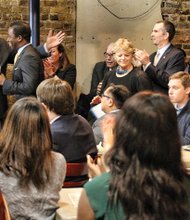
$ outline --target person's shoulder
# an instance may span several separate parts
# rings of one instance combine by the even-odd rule
[[[101,61],[96,63],[95,62],[94,69],[103,69],[107,68],[106,63],[105,61]]]
[[[167,50],[175,54],[179,54],[185,57],[185,53],[181,50],[183,49],[178,48],[172,44],[171,44]]]
[[[80,121],[79,122],[88,126],[90,126],[89,122],[82,116],[78,114],[74,114],[73,116],[75,119],[76,120]]]
[[[51,151],[51,154],[53,158],[59,159],[64,161],[65,159],[63,155],[57,152]]]
[[[75,69],[76,71],[76,65],[71,63],[66,67],[67,71],[68,69],[73,70]]]
[[[66,161],[63,155],[62,154],[57,152],[51,151],[51,153],[53,160],[60,163],[64,165],[66,164]]]
[[[31,56],[37,58],[39,58],[41,61],[40,55],[36,48],[34,48],[30,43],[29,45],[25,47],[21,53],[22,54],[26,56]]]
[[[140,76],[145,75],[145,72],[139,67],[133,67],[132,71],[130,72],[132,73],[131,76]]]
[[[110,178],[110,173],[108,172],[106,172],[104,173],[99,176],[94,177],[93,179],[85,184],[84,187],[87,190],[92,190],[92,189],[100,187],[101,188],[103,186],[108,187]]]
[[[190,98],[184,107],[185,110],[189,112],[190,112]]]

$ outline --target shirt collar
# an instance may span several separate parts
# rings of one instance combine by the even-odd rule
[[[175,104],[174,105],[174,106],[176,110],[177,116],[179,114],[186,105],[188,103],[186,103],[182,106],[179,107],[177,103]]]
[[[25,48],[31,44],[32,43],[27,43],[29,44],[26,44],[18,49],[17,53],[20,54],[21,54],[21,53],[24,49]]]
[[[61,117],[61,115],[58,115],[58,116],[54,118],[54,119],[50,121],[50,124],[54,124],[52,123],[57,120],[57,119]]]
[[[163,47],[164,48],[158,49],[157,53],[159,53],[159,57],[161,57],[169,47],[171,44],[172,43],[168,43],[168,44]]]

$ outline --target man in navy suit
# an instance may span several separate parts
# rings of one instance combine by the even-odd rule
[[[82,162],[86,161],[86,155],[89,154],[93,156],[97,155],[97,150],[94,135],[91,127],[84,117],[74,114],[74,98],[71,87],[67,82],[62,80],[57,77],[53,78],[47,79],[40,83],[36,91],[37,97],[40,101],[45,106],[50,121],[51,129],[53,140],[53,150],[62,154],[63,154],[67,162]]]
[[[185,68],[185,60],[184,53],[173,45],[172,46],[171,42],[175,35],[175,29],[174,24],[166,20],[162,21],[158,21],[154,26],[151,34],[151,38],[154,44],[158,50],[150,55],[144,50],[137,50],[135,55],[137,60],[141,62],[144,70],[149,77],[153,83],[153,88],[155,91],[159,91],[167,94],[168,88],[169,77],[173,74],[179,71],[183,71]]]

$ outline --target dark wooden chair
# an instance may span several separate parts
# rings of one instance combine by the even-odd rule
[[[88,169],[87,164],[86,162],[83,162],[79,163],[67,163],[67,166],[66,179],[65,179],[63,187],[81,187],[89,180],[88,175]]]
[[[0,191],[0,220],[10,220],[10,216],[7,204],[4,197],[2,193]]]

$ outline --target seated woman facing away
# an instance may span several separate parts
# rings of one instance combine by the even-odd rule
[[[64,46],[61,44],[59,44],[59,45],[51,49],[50,53],[51,53],[50,57],[49,57],[43,61],[44,65],[44,72],[45,78],[50,78],[56,75],[57,76],[61,79],[67,81],[73,89],[76,81],[76,66],[73,64],[71,64],[65,50]]]
[[[176,114],[174,107],[170,102],[167,96],[150,92],[141,92],[136,94],[127,100],[121,110],[120,115],[117,120],[114,129],[113,137],[108,137],[106,141],[110,141],[111,147],[105,155],[105,162],[109,170],[101,175],[94,178],[89,182],[85,184],[80,198],[78,210],[78,220],[93,220],[95,219],[108,220],[185,220],[189,219],[187,208],[188,197],[182,183],[185,178],[186,174],[181,161],[181,153],[180,140],[178,132]]]
[[[32,97],[28,97],[19,100],[13,105],[9,111],[2,130],[0,134],[0,188],[4,195],[8,204],[11,217],[11,220],[31,219],[42,220],[53,220],[55,217],[55,212],[57,208],[57,203],[59,199],[59,192],[62,187],[66,171],[66,163],[64,157],[60,154],[51,151],[52,147],[52,138],[49,123],[45,109],[42,104]]]

